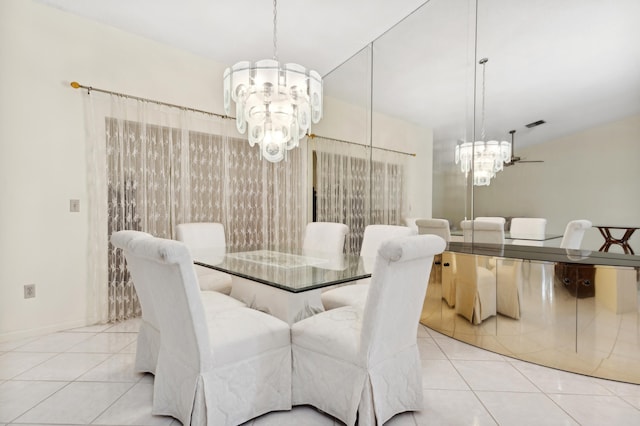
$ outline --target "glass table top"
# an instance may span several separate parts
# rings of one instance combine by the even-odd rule
[[[368,259],[355,255],[349,255],[331,256],[324,253],[314,252],[283,252],[271,250],[260,250],[241,252],[231,252],[218,249],[192,251],[192,256],[195,264],[210,268],[291,292],[297,293],[349,282],[370,277],[373,263],[372,259]]]
[[[558,239],[562,238],[564,236],[561,234],[545,234],[543,238],[537,235],[531,235],[529,236],[525,235],[521,235],[516,238],[512,237],[509,231],[505,231],[504,235],[505,237],[505,242],[509,243],[511,241],[523,240],[532,241],[546,241]],[[463,236],[463,230],[450,231],[452,236]]]

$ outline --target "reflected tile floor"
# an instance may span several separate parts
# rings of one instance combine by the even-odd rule
[[[423,381],[425,408],[422,412],[399,414],[385,424],[390,426],[447,425],[636,425],[640,424],[640,386],[592,378],[551,369],[508,358],[467,345],[420,326],[418,340],[423,366]],[[69,425],[76,424],[115,425],[180,425],[178,421],[170,417],[151,415],[153,376],[133,373],[135,342],[139,320],[130,320],[115,325],[93,326],[60,332],[32,339],[0,343],[0,425]],[[307,406],[300,406],[290,411],[270,413],[245,423],[251,426],[338,425],[342,423]]]

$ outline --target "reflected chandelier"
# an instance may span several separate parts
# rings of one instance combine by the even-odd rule
[[[482,87],[482,97],[481,140],[473,143],[469,142],[464,142],[456,146],[455,151],[455,164],[460,164],[462,173],[465,173],[465,179],[468,175],[469,171],[473,169],[473,185],[478,186],[489,186],[491,179],[495,177],[497,172],[502,171],[505,163],[509,163],[511,160],[512,147],[510,142],[493,140],[489,141],[485,141],[485,64],[489,61],[486,57],[478,62],[483,66]]]
[[[241,61],[224,71],[224,105],[227,116],[231,110],[231,99],[236,103],[236,129],[243,134],[248,130],[248,138],[250,146],[259,145],[262,157],[271,162],[278,162],[284,159],[287,151],[297,147],[300,139],[304,137],[309,130],[311,122],[318,123],[322,117],[323,95],[323,86],[321,76],[314,70],[307,71],[303,66],[294,63],[280,64],[277,58],[277,0],[273,0],[273,59],[260,60],[253,64],[248,61]]]

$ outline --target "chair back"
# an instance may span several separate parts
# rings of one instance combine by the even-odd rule
[[[573,220],[568,223],[565,229],[563,237],[561,241],[560,248],[571,249],[579,250],[586,230],[592,227],[592,222],[585,220]]]
[[[417,231],[406,226],[386,225],[368,225],[364,231],[363,239],[360,254],[361,257],[371,258],[375,258],[382,243],[387,240],[397,237],[416,235]]]
[[[342,223],[324,222],[309,222],[306,227],[303,244],[303,251],[306,253],[324,253],[334,255],[340,255],[344,253],[344,248],[345,238],[349,230],[348,226]]]
[[[416,220],[419,218],[408,217],[403,219],[405,220],[404,221],[406,226],[413,229],[418,233],[418,228],[416,222]]]
[[[141,307],[143,320],[147,322],[159,331],[159,325],[151,294],[152,290],[147,284],[145,280],[140,281],[133,279],[133,284],[137,294]],[[129,247],[132,241],[143,238],[146,239],[154,237],[150,234],[140,231],[126,230],[114,232],[111,238],[111,242],[115,248],[122,249],[127,263],[127,269],[133,278],[132,268],[129,262]]]
[[[155,238],[137,238],[128,242],[124,251],[128,266],[136,289],[141,288],[151,294],[152,302],[160,328],[162,350],[177,358],[186,369],[193,371],[202,371],[203,363],[210,351],[207,323],[191,256],[185,244],[174,240]]]
[[[542,240],[545,236],[547,220],[544,218],[514,218],[511,220],[510,231],[510,237],[513,239],[538,239]]]
[[[226,241],[224,228],[221,223],[207,222],[195,222],[193,223],[185,223],[177,225],[176,229],[177,233],[177,240],[185,243],[192,252],[196,250],[214,248],[226,248]]]
[[[419,235],[396,238],[383,242],[379,248],[363,314],[361,344],[360,348],[362,357],[369,360],[369,365],[386,358],[400,349],[415,344],[418,326],[426,292],[434,256],[443,252],[446,245],[444,239],[435,235]]]
[[[463,233],[464,242],[482,243],[489,244],[504,244],[504,225],[496,221],[489,221],[477,220],[473,221],[469,220],[461,221],[461,226]]]
[[[506,222],[506,219],[503,217],[476,217],[475,220],[480,221],[485,221],[501,223],[504,226]]]
[[[418,234],[430,234],[437,235],[441,237],[448,243],[451,239],[450,226],[448,220],[444,219],[417,219],[416,223],[418,230]]]

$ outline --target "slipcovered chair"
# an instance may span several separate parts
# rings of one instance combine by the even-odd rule
[[[412,217],[408,218],[404,218],[405,225],[408,227],[414,229],[418,234],[418,228],[416,222],[418,218],[415,218]]]
[[[336,255],[340,255],[344,253],[344,246],[345,238],[349,230],[348,226],[342,223],[324,222],[309,222],[306,227],[303,244],[303,251],[308,254],[317,253]]]
[[[463,231],[464,242],[468,242],[492,244],[504,244],[504,225],[497,221],[476,220],[474,221],[469,220],[461,221],[461,227]]]
[[[560,244],[560,248],[570,249],[574,249],[579,250],[586,230],[592,227],[592,222],[585,220],[573,220],[568,223],[565,229],[563,237]]]
[[[185,223],[177,225],[176,229],[178,241],[184,242],[192,253],[201,250],[219,249],[222,250],[226,249],[226,239],[223,225],[219,223],[207,222],[194,223]],[[198,265],[194,265],[198,280],[201,290],[206,290],[217,291],[228,295],[231,291],[232,283],[232,278],[229,274],[209,268]]]
[[[134,371],[141,373],[148,373],[155,374],[160,344],[160,328],[151,294],[154,289],[146,285],[146,281],[132,280],[141,306],[142,316],[136,344],[136,355],[134,365]],[[206,312],[215,312],[247,305],[223,294],[211,291],[201,291],[200,295]],[[128,255],[127,248],[131,241],[140,238],[154,238],[150,234],[138,231],[125,230],[114,233],[111,238],[111,242],[115,247],[123,250],[126,259]],[[131,267],[127,263],[127,268],[131,273]]]
[[[517,245],[536,246],[544,246],[544,242],[547,220],[544,218],[512,218],[511,223],[510,232],[511,244]],[[547,274],[545,264],[537,262],[532,264],[530,261],[521,262],[522,268],[526,270],[525,274],[530,280],[532,266],[538,269],[543,282]]]
[[[410,227],[391,225],[368,225],[365,229],[360,252],[360,256],[363,262],[366,271],[372,271],[379,247],[385,241],[397,237],[416,235],[416,231]],[[364,306],[367,296],[368,286],[370,279],[359,280],[354,284],[344,285],[340,287],[331,289],[323,292],[321,297],[324,308],[328,310],[344,306],[353,305]]]
[[[434,257],[434,271],[442,286],[442,297],[451,308],[455,303],[455,280],[452,278],[455,273],[455,257],[454,253],[448,251]],[[430,219],[417,219],[416,224],[419,234],[431,234],[440,236],[448,243],[451,239],[450,225],[448,220],[444,219],[432,218]],[[451,268],[444,274],[443,264],[447,263],[446,268]]]
[[[511,239],[513,239],[512,244],[521,245],[542,246],[544,242],[547,220],[544,218],[515,218],[511,219],[510,234]]]
[[[152,414],[173,416],[184,424],[199,425],[236,425],[273,410],[287,410],[291,408],[291,361],[290,328],[285,322],[264,313],[244,307],[208,312],[204,309],[189,250],[182,242],[155,238],[134,238],[123,242],[125,256],[135,285],[149,290],[162,337],[155,376]]]
[[[442,252],[446,246],[444,240],[434,234],[395,238],[387,241],[380,246],[374,268],[368,297],[364,307],[347,306],[323,312],[293,324],[291,331],[293,360],[292,389],[293,405],[309,404],[339,419],[348,425],[355,425],[357,415],[360,425],[381,425],[397,413],[422,409],[423,403],[421,364],[417,344],[417,330],[434,255]]]
[[[498,263],[494,271],[496,275],[496,298],[496,309],[497,313],[516,319],[520,319],[521,315],[522,298],[523,290],[523,282],[522,261],[518,259],[501,259]]]
[[[449,242],[451,238],[450,227],[448,220],[442,219],[430,218],[432,219],[417,219],[415,222],[417,226],[419,234],[430,234],[437,235],[441,237],[447,242]]]
[[[478,256],[470,254],[459,254],[456,255],[456,275],[455,312],[464,317],[473,324],[479,324],[488,317],[496,315],[496,277],[495,273],[485,267],[479,265],[478,260]]]
[[[506,219],[503,217],[476,217],[475,220],[479,221],[483,221],[496,222],[502,224],[504,227],[506,223]]]

